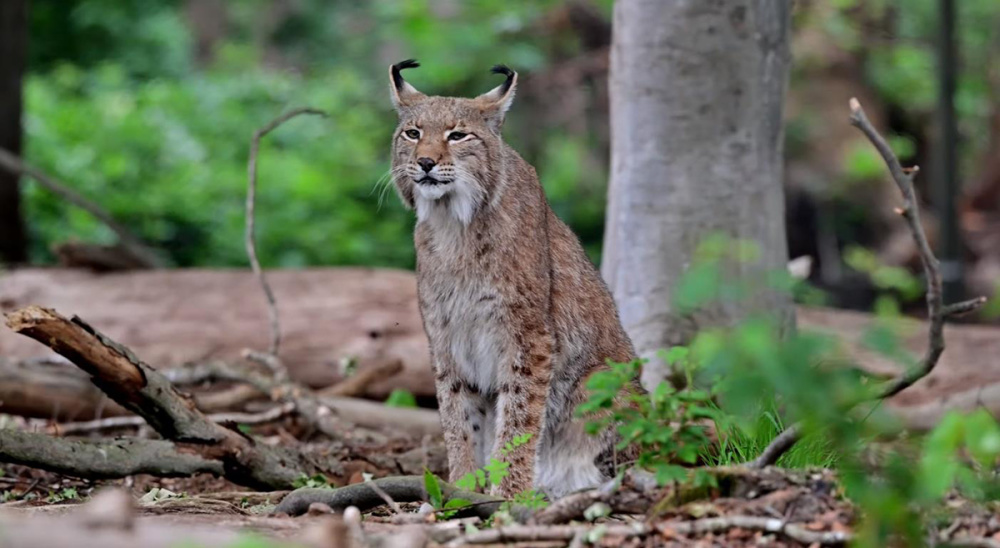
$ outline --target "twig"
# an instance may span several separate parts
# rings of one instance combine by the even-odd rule
[[[496,544],[506,542],[570,541],[579,535],[586,535],[597,528],[601,528],[603,538],[611,537],[620,538],[641,537],[649,534],[653,531],[645,524],[637,523],[632,525],[583,525],[579,526],[567,525],[550,525],[546,526],[534,525],[516,525],[499,527],[477,531],[455,539],[448,543],[447,547],[457,547],[473,544]]]
[[[242,354],[246,360],[263,365],[271,372],[275,380],[279,382],[284,382],[288,380],[288,376],[287,369],[276,354],[259,352],[249,349],[245,349]],[[277,327],[277,313],[275,309],[272,319],[272,327]],[[272,344],[278,339],[272,337]],[[268,298],[273,300],[273,297]]]
[[[850,123],[864,133],[882,157],[893,179],[903,198],[903,206],[896,210],[906,221],[917,247],[921,260],[927,284],[928,344],[925,354],[918,365],[902,373],[886,384],[873,399],[880,400],[889,398],[906,389],[932,372],[945,348],[943,329],[947,317],[973,311],[985,304],[986,298],[982,297],[946,306],[942,303],[942,284],[938,261],[931,248],[920,220],[919,208],[912,179],[919,173],[919,167],[904,169],[886,141],[871,124],[857,99],[853,97],[850,101]],[[800,439],[802,424],[795,424],[773,440],[757,459],[747,465],[754,468],[772,465]]]
[[[258,279],[267,300],[270,318],[271,339],[268,353],[273,356],[277,356],[280,344],[280,331],[277,306],[273,293],[262,270],[257,256],[255,234],[255,201],[257,182],[257,159],[261,139],[284,123],[297,116],[305,114],[326,116],[325,112],[317,109],[309,108],[297,108],[283,114],[257,130],[252,137],[248,161],[248,180],[246,204],[245,248],[254,273]]]
[[[638,523],[627,525],[610,524],[596,525],[515,525],[482,530],[452,540],[447,546],[454,547],[473,544],[490,544],[509,542],[570,541],[583,538],[592,532],[600,532],[602,538],[619,538],[643,537],[657,532],[667,537],[721,532],[736,528],[779,534],[803,544],[818,545],[845,545],[853,539],[850,533],[837,531],[823,532],[810,531],[801,525],[790,523],[780,519],[738,515],[698,519],[691,521],[667,521],[656,524],[655,530],[646,524]]]
[[[374,490],[393,511],[397,515],[405,514],[398,503],[375,482],[369,478],[365,483],[369,485],[372,490]]]
[[[133,427],[137,427],[147,424],[143,418],[136,416],[119,416],[89,421],[59,424],[53,425],[50,429],[50,433],[65,435],[78,434],[110,429]],[[286,403],[259,413],[219,413],[207,415],[208,419],[218,424],[234,423],[244,425],[256,425],[269,423],[280,419],[296,411],[293,403]]]
[[[657,524],[657,529],[663,534],[673,533],[687,535],[719,532],[737,528],[780,534],[798,542],[809,545],[843,545],[849,543],[853,537],[850,533],[837,531],[822,532],[810,531],[801,525],[790,523],[780,519],[738,515],[711,517],[690,521],[670,521]]]
[[[17,156],[5,149],[0,148],[0,167],[12,173],[19,175],[25,175],[33,179],[42,186],[72,204],[86,211],[107,226],[115,233],[122,245],[146,268],[155,268],[164,266],[162,260],[144,244],[141,240],[125,227],[113,219],[110,214],[95,203],[84,197],[63,183],[58,181],[32,166],[25,163]]]
[[[401,360],[392,360],[361,369],[354,374],[333,385],[320,390],[316,393],[321,396],[330,396],[351,397],[362,396],[371,384],[391,377],[399,373],[404,368]]]

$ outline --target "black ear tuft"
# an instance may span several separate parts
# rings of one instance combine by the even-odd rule
[[[401,90],[404,81],[400,73],[400,70],[419,67],[421,65],[414,59],[408,59],[399,63],[392,65],[391,71],[393,82],[393,84],[397,90]]]
[[[501,95],[506,94],[509,90],[513,83],[516,73],[506,65],[498,64],[491,68],[491,73],[506,75],[506,80],[501,88]]]

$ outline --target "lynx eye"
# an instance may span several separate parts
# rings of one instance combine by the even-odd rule
[[[452,141],[458,141],[462,140],[468,136],[468,134],[461,132],[454,131],[448,134],[447,140]]]
[[[415,140],[420,138],[420,131],[415,129],[410,129],[405,131],[405,135],[409,138]]]

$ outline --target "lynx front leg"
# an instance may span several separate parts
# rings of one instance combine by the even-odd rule
[[[479,433],[472,428],[478,425],[472,416],[480,407],[478,394],[474,394],[468,385],[462,381],[453,370],[445,370],[437,379],[436,388],[449,465],[449,481],[453,482],[477,468],[475,440]]]
[[[494,457],[509,463],[508,474],[499,485],[492,488],[491,494],[508,497],[533,488],[535,467],[544,418],[546,398],[551,374],[552,346],[551,337],[547,331],[526,337],[524,347],[518,353],[515,362],[502,371],[497,402],[497,440],[494,449]],[[503,452],[509,444],[513,445],[516,438],[523,439],[524,434],[530,434],[530,438],[504,456]]]

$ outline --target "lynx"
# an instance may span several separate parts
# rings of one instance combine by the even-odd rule
[[[510,463],[509,474],[491,492],[507,497],[534,487],[553,497],[600,484],[613,471],[616,434],[611,432],[589,436],[573,410],[586,398],[585,383],[589,375],[605,367],[606,360],[627,361],[634,357],[633,347],[622,327],[612,297],[572,231],[552,212],[534,169],[501,139],[501,127],[515,94],[518,76],[513,70],[498,64],[491,72],[507,77],[501,85],[475,99],[427,96],[402,79],[401,70],[420,66],[412,59],[390,67],[391,96],[400,120],[392,142],[392,177],[403,203],[416,211],[415,239],[419,306],[430,349],[452,481],[485,464],[518,435],[531,433],[529,440],[501,459]]]

